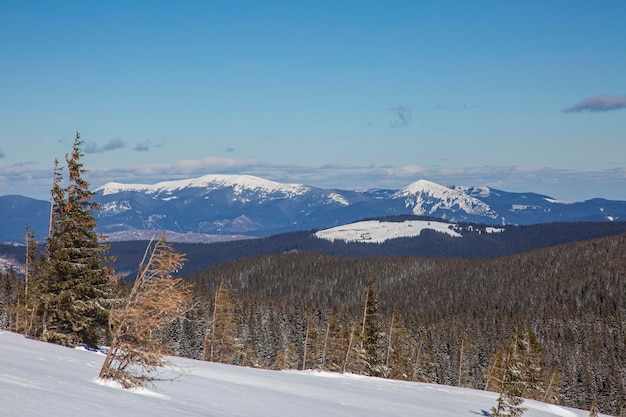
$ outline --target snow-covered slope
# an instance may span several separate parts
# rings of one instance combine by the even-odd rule
[[[223,417],[230,416],[271,417],[330,417],[334,416],[375,417],[440,417],[485,415],[496,403],[497,393],[428,384],[394,381],[368,377],[312,372],[268,371],[176,358],[172,361],[182,372],[176,380],[156,383],[154,387],[133,392],[119,389],[97,381],[96,377],[104,358],[101,354],[67,348],[26,339],[16,334],[0,331],[0,417],[111,417],[115,416],[150,417]],[[529,401],[523,404],[528,410],[524,417],[585,417],[589,412]],[[176,375],[170,370],[164,376]]]
[[[423,230],[427,229],[447,234],[453,237],[460,237],[462,236],[456,229],[455,225],[443,222],[419,220],[409,220],[401,222],[383,222],[374,220],[353,223],[323,230],[315,233],[316,237],[331,241],[340,240],[348,242],[375,243],[382,243],[388,240],[398,238],[419,236]]]
[[[482,217],[486,218],[496,219],[499,215],[482,201],[466,193],[456,189],[447,187],[425,180],[419,180],[398,191],[392,198],[403,199],[407,208],[411,208],[414,215],[426,215],[435,216],[439,213],[451,212]]]
[[[304,194],[310,188],[299,184],[285,184],[267,180],[258,177],[246,175],[224,175],[214,174],[191,179],[161,182],[153,185],[143,184],[125,184],[113,182],[108,183],[96,189],[95,192],[101,192],[103,196],[123,192],[139,192],[151,194],[172,194],[178,191],[191,188],[206,189],[207,191],[232,187],[238,195],[245,191],[253,191],[261,195],[268,195],[278,193],[287,196],[294,196]]]

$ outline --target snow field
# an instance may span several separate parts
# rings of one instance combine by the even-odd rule
[[[496,403],[497,393],[429,384],[395,381],[369,377],[310,371],[272,371],[232,366],[181,358],[172,358],[173,367],[163,370],[163,377],[176,379],[155,382],[154,386],[134,391],[124,390],[113,384],[96,378],[105,356],[100,353],[67,348],[27,339],[20,335],[0,330],[0,417],[99,417],[235,416],[326,417],[338,416],[371,417],[426,417],[477,416],[484,415]],[[523,403],[528,409],[525,417],[586,417],[589,412],[529,401]]]

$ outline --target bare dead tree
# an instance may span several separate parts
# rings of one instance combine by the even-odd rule
[[[185,260],[184,255],[177,252],[165,241],[163,234],[155,243],[151,241],[147,248],[132,289],[124,304],[111,310],[109,322],[113,339],[105,360],[99,374],[99,378],[117,381],[125,388],[144,386],[157,378],[155,371],[160,367],[168,364],[165,358],[169,348],[162,343],[159,337],[159,330],[181,317],[189,310],[192,293],[192,288],[181,279],[171,275],[181,268]]]

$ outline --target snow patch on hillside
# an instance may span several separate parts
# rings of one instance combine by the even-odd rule
[[[334,192],[329,194],[328,195],[328,202],[331,203],[337,203],[344,206],[348,206],[350,203],[345,198],[345,197],[340,194]]]
[[[132,210],[132,204],[127,200],[122,200],[115,202],[110,202],[101,204],[99,210],[99,216],[103,217],[104,216],[112,216],[126,212]]]
[[[8,273],[12,270],[17,274],[23,275],[25,271],[24,266],[20,264],[15,260],[5,259],[7,258],[0,257],[0,273]]]
[[[419,220],[409,220],[402,222],[383,222],[375,220],[358,222],[344,225],[316,232],[315,236],[319,238],[331,241],[340,240],[347,242],[374,243],[382,243],[388,240],[398,238],[419,236],[424,229],[432,230],[447,234],[453,237],[463,237],[456,229],[457,225],[443,222]]]
[[[557,204],[569,205],[576,204],[575,202],[571,201],[559,200],[551,198],[544,198],[544,200],[550,203]]]
[[[452,186],[451,189],[456,190],[474,197],[480,197],[484,198],[492,196],[492,192],[491,188],[483,186]]]

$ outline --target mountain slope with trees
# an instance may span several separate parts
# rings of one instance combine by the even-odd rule
[[[353,372],[369,374],[370,365],[360,329],[363,324],[368,281],[372,281],[378,298],[377,314],[387,346],[381,354],[388,368],[385,372],[389,377],[479,388],[488,387],[489,369],[497,352],[507,346],[517,329],[531,329],[542,346],[545,379],[543,396],[556,385],[560,404],[590,409],[593,402],[604,412],[617,414],[624,403],[625,388],[622,376],[626,370],[626,235],[569,244],[491,260],[437,259],[405,257],[353,259],[316,254],[294,253],[255,257],[219,265],[188,277],[199,289],[199,309],[173,330],[180,354],[202,358],[202,334],[212,319],[214,293],[222,281],[230,288],[233,306],[231,340],[239,349],[224,362],[272,368],[290,368],[347,369]]]

